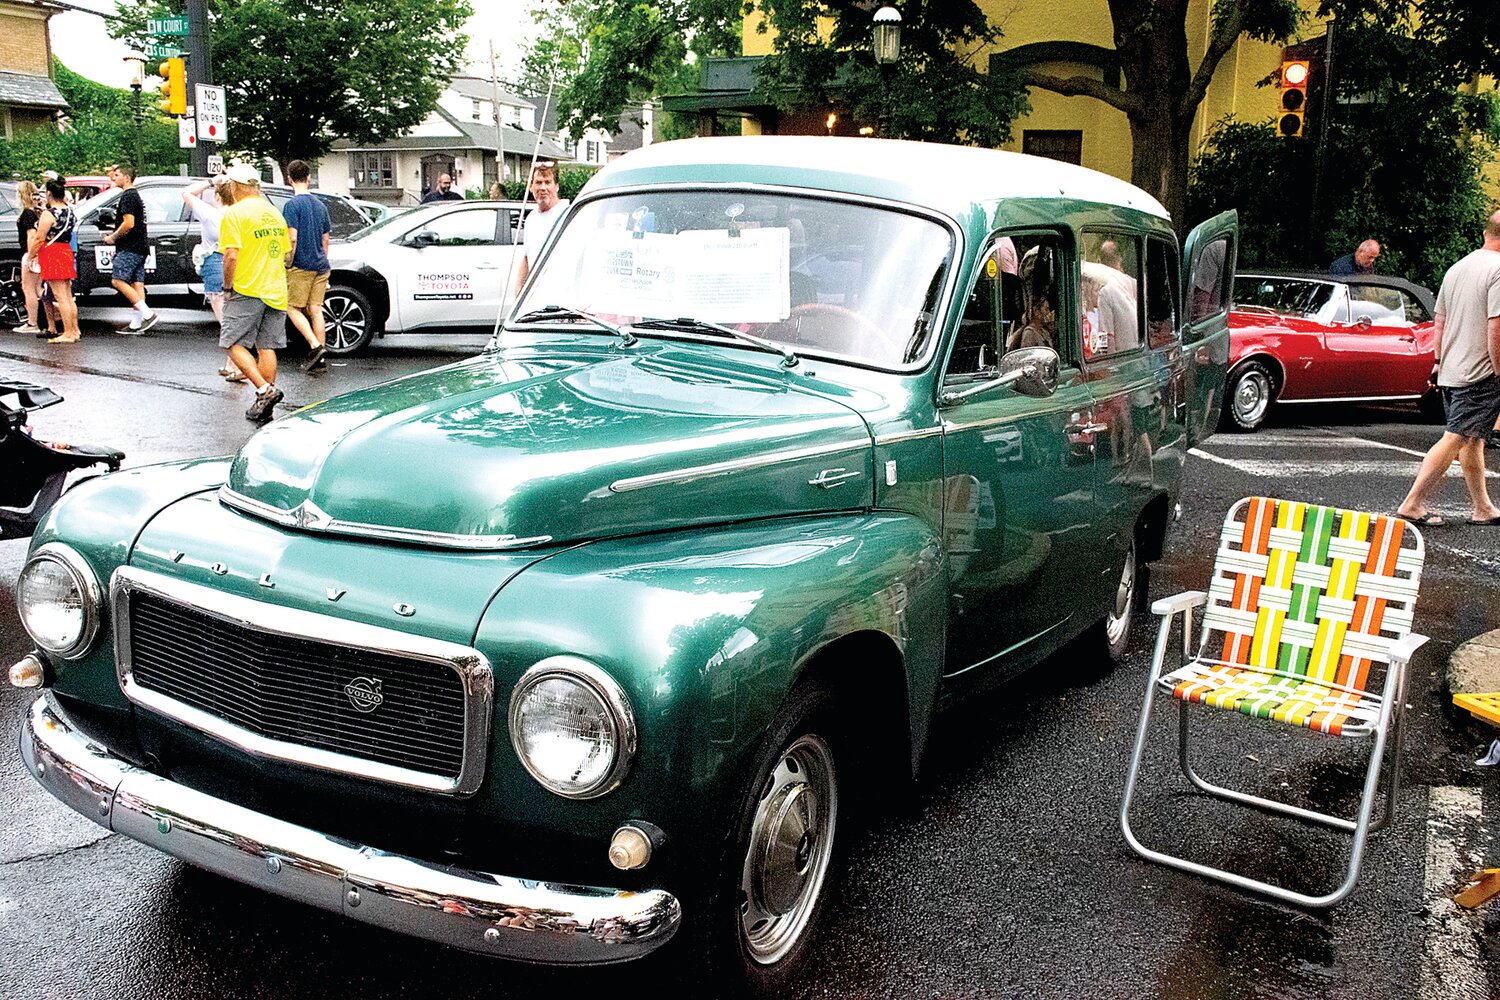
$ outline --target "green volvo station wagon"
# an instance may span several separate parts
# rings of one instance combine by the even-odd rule
[[[691,938],[749,993],[775,993],[805,960],[850,808],[913,778],[939,709],[1081,642],[1100,666],[1124,652],[1132,610],[1175,511],[1186,454],[1220,414],[1237,228],[1232,214],[1205,222],[1181,246],[1160,204],[1126,182],[1058,162],[966,147],[818,137],[745,137],[654,144],[601,170],[560,225],[511,314],[481,356],[312,405],[263,428],[234,456],[120,471],[71,489],[41,524],[16,588],[22,621],[37,648],[10,668],[12,684],[42,688],[21,732],[24,764],[53,795],[104,826],[219,874],[402,933],[497,957],[562,964],[623,962]]]

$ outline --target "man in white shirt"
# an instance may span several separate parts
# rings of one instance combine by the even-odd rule
[[[555,224],[565,212],[568,202],[559,198],[555,163],[539,161],[533,169],[528,187],[536,206],[528,215],[523,227],[523,254],[516,276],[515,291],[518,295],[527,280],[532,263],[537,259]]]

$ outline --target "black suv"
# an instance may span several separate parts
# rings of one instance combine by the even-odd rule
[[[181,191],[197,179],[177,176],[150,176],[137,179],[135,186],[145,206],[151,252],[147,262],[146,284],[149,292],[159,296],[202,294],[201,278],[194,270],[191,254],[200,240],[200,226],[182,200]],[[78,204],[79,230],[75,292],[81,305],[99,304],[104,297],[117,295],[109,282],[113,249],[102,241],[118,224],[115,208],[122,191],[112,188]],[[0,226],[0,329],[24,323],[24,303],[20,283],[20,259],[22,251],[12,217],[5,220],[10,225]],[[334,238],[343,238],[368,225],[368,220],[349,200],[337,195],[314,191],[329,210]],[[261,189],[274,206],[282,208],[294,193],[289,187],[265,183]]]

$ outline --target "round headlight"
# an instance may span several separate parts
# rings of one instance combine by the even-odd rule
[[[605,671],[585,660],[569,656],[555,656],[542,661],[528,670],[516,685],[510,702],[509,725],[513,745],[526,770],[547,789],[568,798],[586,799],[604,795],[619,785],[635,752],[637,735],[633,714],[622,689]]]
[[[45,651],[66,658],[78,657],[89,648],[99,628],[102,606],[102,591],[92,569],[73,549],[59,543],[48,543],[37,550],[23,568],[16,586],[17,602],[21,623],[32,640]]]

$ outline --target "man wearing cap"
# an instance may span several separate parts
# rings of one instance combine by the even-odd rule
[[[256,388],[256,399],[246,412],[247,418],[259,422],[270,419],[283,394],[275,385],[277,362],[275,351],[285,347],[285,329],[288,295],[285,260],[291,248],[286,220],[261,194],[258,171],[247,165],[236,165],[227,172],[234,189],[234,204],[223,213],[220,225],[220,249],[224,256],[224,301],[220,345],[228,350],[232,360]]]

